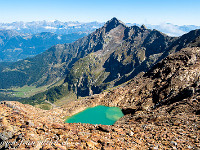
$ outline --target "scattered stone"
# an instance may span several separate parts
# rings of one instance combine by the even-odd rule
[[[61,124],[57,123],[53,123],[52,126],[54,129],[63,129],[65,127]]]

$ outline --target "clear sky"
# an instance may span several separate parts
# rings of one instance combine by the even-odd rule
[[[50,20],[71,21],[90,22],[92,21],[105,22],[113,17],[116,17],[122,21],[128,23],[151,24],[170,23],[178,25],[196,25],[200,26],[200,0],[0,0],[0,22],[4,22],[25,21],[25,22],[32,21]]]

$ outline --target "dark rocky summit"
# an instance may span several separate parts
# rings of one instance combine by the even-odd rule
[[[200,149],[200,143],[199,139],[200,135],[200,60],[200,48],[196,47],[188,47],[168,56],[154,66],[148,72],[139,74],[128,82],[121,85],[111,90],[75,101],[69,102],[61,107],[46,111],[34,107],[29,105],[25,105],[18,102],[1,102],[0,107],[0,141],[2,149],[9,148],[23,149],[22,148],[33,149]],[[112,126],[81,124],[64,124],[65,117],[72,115],[88,107],[97,105],[116,106],[121,108],[125,115]]]

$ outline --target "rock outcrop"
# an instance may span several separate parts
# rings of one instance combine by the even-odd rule
[[[131,80],[111,90],[105,91],[103,93],[74,101],[69,102],[61,107],[46,111],[34,107],[29,105],[25,105],[18,102],[1,102],[0,107],[0,149],[10,148],[21,149],[25,148],[30,149],[199,149],[200,147],[200,83],[200,48],[196,47],[182,49],[176,53],[168,56],[153,67],[152,69],[145,73],[141,73]],[[73,124],[63,123],[66,117],[74,114],[88,107],[96,106],[97,105],[116,106],[121,108],[125,115],[112,126],[83,124]]]

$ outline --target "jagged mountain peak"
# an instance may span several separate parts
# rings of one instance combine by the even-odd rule
[[[143,24],[141,27],[141,29],[147,29],[147,27]]]
[[[106,24],[112,22],[119,22],[123,23],[123,22],[115,17],[113,17],[113,18],[107,21]]]
[[[125,26],[126,26],[123,22],[115,17],[113,17],[113,18],[105,23],[104,28],[106,28],[106,32],[108,32],[113,29],[120,25]]]

